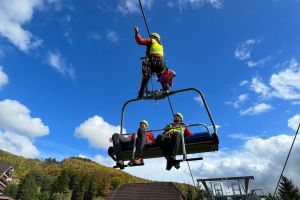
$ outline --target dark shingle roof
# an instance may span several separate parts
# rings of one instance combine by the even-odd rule
[[[0,173],[2,173],[6,171],[10,168],[12,167],[12,165],[3,161],[0,160]]]
[[[153,183],[139,183],[125,184],[120,186],[115,190],[110,193],[107,199],[108,200],[142,200],[178,200],[185,199],[183,194],[182,193],[173,183],[167,182],[155,182]]]

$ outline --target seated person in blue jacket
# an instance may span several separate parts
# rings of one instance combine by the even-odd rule
[[[115,164],[119,167],[123,167],[124,165],[124,160],[122,154],[122,145],[126,143],[131,142],[133,141],[136,135],[137,135],[136,146],[137,151],[136,149],[134,164],[139,165],[143,164],[143,151],[146,143],[147,144],[152,144],[154,141],[154,137],[152,133],[153,132],[150,132],[146,131],[148,127],[148,122],[145,120],[141,120],[140,123],[139,127],[136,134],[135,133],[131,135],[122,135],[117,133],[113,134],[110,140],[113,144],[113,148],[109,147],[108,153],[117,163]],[[113,155],[114,153],[115,157]]]
[[[168,125],[167,126],[162,134],[160,134],[156,137],[156,141],[160,147],[161,150],[163,154],[167,161],[166,170],[170,170],[173,166],[177,169],[181,168],[180,167],[180,162],[176,160],[176,156],[182,140],[181,135],[179,135],[183,133],[185,137],[192,136],[192,134],[189,128],[187,127],[180,127],[182,126],[186,126],[183,122],[183,115],[180,113],[176,113],[173,119],[173,123],[172,123]]]

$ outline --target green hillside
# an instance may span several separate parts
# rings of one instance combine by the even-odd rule
[[[5,191],[5,195],[7,195],[17,199],[28,200],[95,200],[104,199],[113,190],[125,183],[150,182],[149,180],[138,178],[120,170],[106,167],[99,164],[88,159],[74,157],[65,159],[60,162],[50,158],[42,161],[35,159],[28,159],[8,153],[4,151],[0,150],[0,160],[11,163],[14,167],[13,181],[8,186]],[[195,188],[189,185],[176,183],[177,186],[192,199],[196,196],[196,192]]]

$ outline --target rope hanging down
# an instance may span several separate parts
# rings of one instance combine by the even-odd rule
[[[284,171],[289,158],[291,152],[295,141],[298,133],[299,132],[300,124],[299,122],[299,124],[293,140],[292,144],[287,157],[283,168],[278,181],[276,188],[273,195],[273,197],[274,199],[279,185],[279,184]]]
[[[143,7],[141,3],[141,0],[139,0],[139,4],[144,20],[147,30],[149,36],[150,38],[150,33],[148,25],[144,12]],[[191,176],[194,186],[195,187],[196,187],[193,176],[188,160],[187,162]],[[174,116],[174,112],[173,109],[169,96],[167,97],[169,104],[172,114],[172,116]]]
[[[146,18],[144,12],[143,7],[140,0],[139,0],[139,4],[143,17],[147,30],[149,36],[150,38],[150,33],[147,21],[146,22]]]

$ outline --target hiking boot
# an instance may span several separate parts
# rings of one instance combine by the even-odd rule
[[[167,161],[166,170],[169,170],[167,171],[171,170],[171,169],[173,166],[173,159],[172,158],[168,158]]]
[[[124,161],[122,160],[118,160],[116,164],[116,166],[120,168],[120,169],[124,169]]]
[[[173,164],[176,169],[179,169],[180,167],[180,162],[176,160],[174,160],[174,164]]]
[[[134,160],[134,164],[137,165],[143,165],[144,164],[143,159],[142,157],[138,157]]]

